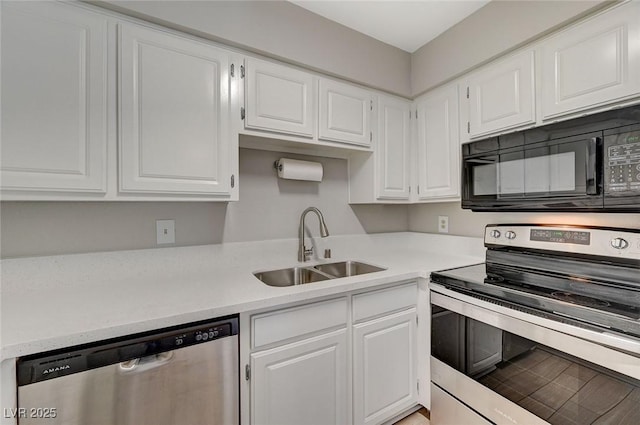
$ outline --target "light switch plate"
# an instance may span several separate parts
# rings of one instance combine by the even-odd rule
[[[156,220],[157,240],[157,245],[164,244],[175,244],[175,220],[171,219],[169,220]]]
[[[438,232],[443,233],[447,233],[449,232],[449,228],[448,224],[449,217],[447,216],[438,216]]]

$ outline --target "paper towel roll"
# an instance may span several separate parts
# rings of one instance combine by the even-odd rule
[[[313,181],[322,181],[323,173],[323,167],[321,163],[315,162],[297,160],[285,158],[280,158],[275,164],[278,171],[278,177],[285,179]]]

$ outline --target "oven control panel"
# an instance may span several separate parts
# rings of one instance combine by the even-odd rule
[[[485,246],[490,247],[501,246],[518,248],[523,250],[530,249],[550,251],[568,252],[593,256],[601,256],[640,260],[640,233],[631,229],[619,229],[556,225],[506,225],[488,225],[485,230]]]

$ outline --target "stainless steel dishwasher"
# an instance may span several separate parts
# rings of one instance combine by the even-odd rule
[[[238,317],[234,316],[134,335],[125,339],[112,340],[22,358],[17,361],[18,407],[16,414],[20,425],[37,423],[74,425],[233,425],[239,423],[239,366]]]

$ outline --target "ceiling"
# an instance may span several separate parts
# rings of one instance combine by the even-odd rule
[[[376,1],[362,0],[290,0],[291,2],[312,12],[362,33],[411,53],[433,39],[489,2],[489,0],[418,0],[414,1],[400,0],[380,0]]]

